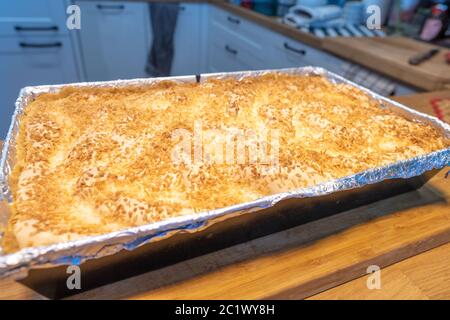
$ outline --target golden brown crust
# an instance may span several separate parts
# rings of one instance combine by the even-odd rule
[[[60,93],[42,94],[29,104],[21,117],[17,149],[18,161],[10,178],[14,199],[13,213],[10,223],[5,239],[17,238],[19,247],[44,245],[112,231],[162,220],[168,217],[222,207],[247,201],[278,192],[311,185],[447,147],[450,143],[429,125],[411,121],[382,108],[364,93],[347,85],[333,85],[323,77],[269,74],[237,81],[233,79],[213,80],[200,84],[179,84],[165,82],[147,87],[115,88],[65,88]],[[175,164],[170,157],[177,142],[172,139],[173,131],[184,128],[192,133],[195,121],[201,121],[204,129],[238,128],[254,130],[263,127],[279,131],[278,167],[270,174],[266,173],[268,166],[259,163],[195,164]]]

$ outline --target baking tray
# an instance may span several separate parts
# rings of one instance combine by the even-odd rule
[[[94,236],[79,240],[42,247],[28,248],[3,256],[0,247],[0,276],[28,277],[29,285],[40,284],[47,288],[45,293],[49,295],[64,295],[66,274],[64,265],[83,264],[83,277],[91,270],[94,280],[85,285],[84,289],[104,284],[108,270],[115,270],[115,280],[202,254],[317,219],[420,187],[438,170],[450,164],[450,147],[432,153],[361,172],[350,176],[326,182],[318,185],[264,197],[255,201],[171,219],[98,236]],[[21,90],[8,134],[3,149],[0,167],[0,184],[3,203],[13,200],[7,181],[15,160],[15,140],[18,130],[18,118],[28,103],[41,93],[56,92],[65,86],[86,87],[114,87],[134,85],[144,85],[166,80],[181,82],[199,82],[214,78],[232,77],[240,79],[272,72],[280,72],[305,75],[322,75],[335,83],[347,83],[364,91],[379,102],[383,108],[387,108],[408,118],[426,122],[438,129],[445,136],[450,138],[450,126],[436,118],[413,110],[370,91],[324,69],[315,67],[224,73],[205,74],[194,76],[142,79],[46,86],[28,87]],[[0,213],[0,226],[6,224],[8,217],[7,209]],[[116,272],[133,264],[137,267],[129,272]]]

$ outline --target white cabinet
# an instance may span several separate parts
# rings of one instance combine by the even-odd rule
[[[57,34],[67,34],[68,32],[65,24],[66,18],[66,3],[62,0],[42,0],[38,1],[34,0],[18,0],[8,1],[4,0],[0,2],[0,36],[35,35],[47,35],[48,33]]]
[[[267,63],[276,68],[300,67],[307,66],[314,66],[321,67],[333,72],[339,73],[344,62],[338,58],[328,53],[311,47],[287,37],[277,34],[272,34],[270,43],[268,43],[267,51],[269,54],[267,57]]]
[[[201,51],[202,45],[202,22],[204,17],[203,10],[204,4],[196,3],[181,3],[179,6],[179,11],[174,38],[174,54],[171,71],[172,76],[197,74],[201,72],[202,55]]]
[[[149,21],[149,9],[147,3],[140,3],[113,1],[76,1],[75,3],[80,6],[82,14],[82,24],[79,33],[84,70],[88,81],[112,80],[121,79],[148,77],[145,70],[148,53],[150,49],[152,32]]]
[[[65,25],[66,17],[66,2],[50,0],[37,1],[33,0],[15,0],[13,4],[9,1],[0,1],[0,139],[4,139],[9,128],[17,97],[21,88],[27,86],[76,82],[80,80],[78,67],[76,61],[75,52],[70,34]]]
[[[337,74],[343,75],[347,62],[327,52],[319,50],[270,30],[215,6],[211,5],[209,9],[207,23],[205,27],[208,31],[207,44],[207,72],[221,72],[262,69],[271,69],[313,66],[321,67]],[[397,94],[412,93],[416,90],[400,83],[395,83]],[[376,78],[382,81],[391,81],[377,73]]]
[[[207,39],[208,45],[207,50],[208,54],[206,59],[208,67],[208,72],[223,72],[264,69],[266,65],[265,58],[263,41],[260,40],[266,30],[239,17],[235,16],[213,6],[211,6],[208,15],[208,23],[207,28],[208,32]]]
[[[262,47],[258,44],[237,36],[222,25],[213,21],[209,28],[208,57],[209,68],[211,72],[224,72],[246,70],[252,70],[261,69],[265,64],[263,55],[260,54]]]
[[[150,10],[147,3],[134,3],[126,1],[78,1],[75,3],[81,7],[82,15],[82,27],[80,31],[80,42],[85,71],[88,81],[108,80],[149,77],[145,70],[147,59],[152,43],[152,31],[149,14]],[[201,58],[202,30],[203,4],[197,3],[180,3],[179,12],[174,38],[174,56],[170,75],[182,75],[193,74],[201,72]]]
[[[69,37],[34,37],[26,39],[6,38],[0,38],[0,95],[1,99],[0,120],[0,138],[4,138],[8,129],[10,121],[14,108],[14,103],[18,96],[20,89],[25,86],[78,82],[78,77],[74,59],[72,46]]]
[[[211,5],[208,22],[208,55],[207,59],[209,72],[221,72],[242,70],[269,69],[310,66],[310,65],[323,67],[331,71],[338,71],[343,62],[334,56],[274,32],[214,6]]]
[[[244,51],[246,47],[228,37],[213,38],[209,44],[209,51],[208,64],[209,72],[226,72],[248,70],[257,69],[247,62],[248,52]]]
[[[300,67],[307,66],[308,64],[307,56],[311,54],[310,48],[302,44],[282,36],[273,36],[271,41],[268,45],[268,51],[267,61],[271,68],[277,68]]]

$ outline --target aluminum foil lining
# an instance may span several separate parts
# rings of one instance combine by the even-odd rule
[[[314,186],[268,196],[252,202],[238,204],[220,209],[167,219],[167,220],[97,236],[86,237],[84,239],[41,247],[26,248],[14,253],[4,255],[0,246],[0,276],[14,275],[22,278],[30,268],[43,268],[61,265],[81,264],[85,261],[110,255],[122,250],[132,250],[147,243],[161,240],[172,236],[177,233],[200,231],[217,222],[243,214],[257,214],[258,210],[273,206],[280,201],[291,198],[315,197],[343,190],[355,188],[393,178],[408,178],[420,175],[429,170],[442,168],[450,164],[450,148],[431,153],[369,170]],[[88,86],[101,87],[117,87],[135,85],[146,85],[165,80],[181,82],[200,82],[213,78],[233,77],[239,79],[265,74],[271,72],[280,72],[303,75],[323,75],[334,83],[347,83],[365,92],[380,103],[381,107],[389,109],[405,117],[430,124],[450,139],[450,126],[436,118],[411,109],[368,90],[324,69],[315,67],[225,73],[203,74],[199,76],[191,76],[145,79],[124,80],[44,86],[28,87],[22,89],[16,102],[16,107],[8,134],[3,148],[0,166],[0,233],[6,224],[9,215],[6,204],[12,201],[12,195],[7,181],[12,168],[15,163],[15,146],[19,123],[18,118],[28,103],[41,93],[56,92],[65,86],[84,87]]]

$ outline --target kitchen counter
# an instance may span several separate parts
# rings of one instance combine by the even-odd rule
[[[408,58],[417,53],[436,47],[413,39],[402,37],[369,38],[363,37],[353,37],[319,38],[281,23],[274,18],[265,16],[254,11],[219,0],[208,0],[208,2],[232,13],[252,21],[269,29],[316,48],[329,52],[347,60],[361,65],[379,73],[426,91],[450,88],[450,65],[445,62],[444,56],[448,49],[442,48],[439,54],[418,66],[412,66],[408,64]]]
[[[445,52],[449,50],[443,49],[436,55],[429,60],[418,66],[411,66],[408,62],[408,58],[419,52],[424,52],[435,47],[428,44],[403,37],[397,37],[375,38],[329,38],[324,40],[322,46],[324,49],[346,59],[360,64],[396,79],[414,86],[428,91],[441,89],[450,84],[450,64],[445,64]]]
[[[450,181],[445,175],[449,168],[444,168],[419,190],[406,193],[329,217],[214,252],[75,295],[74,299],[100,299],[117,298],[140,299],[298,299],[310,297],[314,299],[336,298],[343,299],[357,298],[406,299],[426,299],[431,298],[450,299],[448,284],[450,280]],[[0,280],[0,299],[41,299],[45,298],[27,287],[11,279]],[[450,98],[450,90],[395,98],[423,112],[434,114],[429,102],[434,98]],[[367,276],[366,271],[369,265],[378,265],[381,269],[382,289],[369,291],[365,285]]]
[[[240,6],[235,5],[222,0],[208,0],[206,1],[232,13],[240,16],[269,29],[299,41],[316,48],[322,48],[323,39],[317,37],[311,34],[303,32],[292,27],[277,21],[277,18],[267,16]]]

